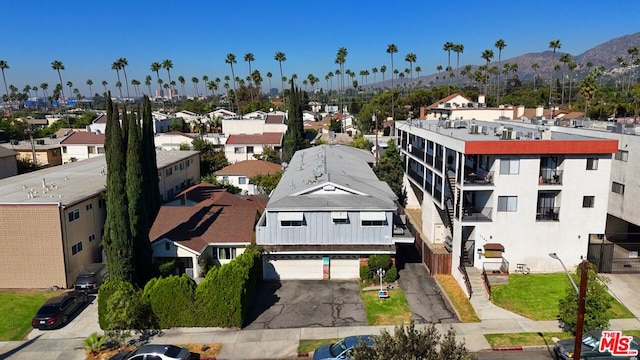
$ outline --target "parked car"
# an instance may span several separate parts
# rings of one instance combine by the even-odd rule
[[[60,327],[67,323],[69,318],[70,317],[87,302],[87,294],[83,292],[72,291],[52,298],[46,301],[38,311],[32,320],[32,327],[39,329],[52,329]]]
[[[130,352],[120,353],[110,358],[110,360],[188,360],[191,358],[191,354],[188,349],[172,345],[160,344],[146,344]]]
[[[362,341],[369,346],[373,346],[374,342],[374,337],[370,335],[361,335],[357,336],[352,336],[346,337],[334,343],[320,346],[313,352],[313,360],[321,360],[344,359],[348,358],[353,348],[357,346]]]
[[[632,359],[636,360],[640,358],[640,356],[623,357],[619,355],[612,355],[609,351],[603,352],[599,352],[599,346],[602,335],[602,331],[598,330],[594,330],[585,334],[582,339],[582,345],[580,359]],[[575,339],[571,339],[561,340],[557,342],[554,348],[555,357],[559,360],[572,360],[576,357],[574,353],[575,347]],[[630,350],[640,350],[640,338],[634,336],[629,347]]]
[[[106,278],[108,274],[107,268],[105,263],[93,263],[85,266],[80,272],[76,279],[75,283],[74,288],[79,291],[85,291],[89,293],[97,293],[99,286],[103,283]]]

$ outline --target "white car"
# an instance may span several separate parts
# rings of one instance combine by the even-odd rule
[[[126,354],[126,357],[117,357],[117,359],[136,360],[190,360],[191,355],[188,349],[172,345],[154,344],[147,344],[142,346],[130,353]]]

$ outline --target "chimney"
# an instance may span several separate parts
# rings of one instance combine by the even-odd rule
[[[425,109],[424,107],[420,107],[420,115],[419,119],[421,120],[425,120],[426,119],[425,116]]]
[[[44,188],[48,187],[46,186],[46,182],[45,178],[42,178],[42,187]]]
[[[543,107],[542,105],[538,105],[536,108],[535,112],[535,116],[538,117],[542,117],[543,115]]]
[[[525,106],[523,105],[518,105],[516,109],[516,115],[515,117],[516,119],[522,117],[524,114]]]
[[[485,102],[485,95],[483,94],[479,94],[478,97],[478,103],[480,104],[484,104]]]

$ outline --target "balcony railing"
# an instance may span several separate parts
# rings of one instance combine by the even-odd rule
[[[421,173],[419,173],[412,169],[409,169],[407,172],[408,176],[420,184],[421,188],[423,186],[424,182],[423,174]]]
[[[491,275],[509,275],[509,262],[502,256],[501,261],[491,262],[483,262],[483,272],[490,276]]]
[[[563,171],[555,169],[541,169],[539,177],[539,184],[552,185],[558,185],[562,184],[562,175]]]
[[[470,206],[465,206],[463,209],[463,214],[462,221],[492,221],[492,213],[493,207],[486,207],[481,209],[477,209]]]
[[[424,150],[419,148],[415,146],[411,146],[411,154],[412,154],[419,159],[422,160],[424,159]]]
[[[437,156],[435,160],[435,164],[434,168],[441,173],[443,165],[443,160],[441,158],[437,158]]]
[[[542,207],[537,209],[536,220],[541,221],[559,221],[559,216],[560,208],[558,207]]]
[[[489,171],[487,172],[481,172],[477,173],[471,172],[465,174],[465,178],[464,183],[467,185],[493,185],[494,179],[494,171]]]

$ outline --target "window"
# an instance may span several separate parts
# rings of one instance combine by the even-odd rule
[[[303,226],[304,222],[304,212],[280,212],[277,214],[281,227],[299,227]]]
[[[179,167],[178,166],[176,163],[174,166],[174,170],[176,170],[177,171]]]
[[[97,153],[100,154],[105,154],[105,150],[104,147],[97,147]]]
[[[182,170],[184,170],[184,163],[181,162],[179,165],[179,169]]]
[[[218,248],[218,259],[221,260],[230,260],[235,259],[236,255],[236,249],[234,248]]]
[[[172,175],[173,169],[170,167],[166,169],[165,172],[166,177],[168,177]]]
[[[335,212],[331,212],[331,216],[333,224],[349,224],[348,213],[345,211],[333,211]]]
[[[597,170],[598,168],[598,159],[596,158],[587,158],[587,161],[586,170]]]
[[[253,153],[254,151],[254,147],[252,146],[247,146],[246,148],[246,152],[249,153]]]
[[[88,153],[91,154],[95,154],[96,152],[96,147],[94,146],[88,146],[87,149],[88,149]]]
[[[83,250],[82,243],[82,241],[81,241],[73,245],[72,246],[72,255],[75,255]]]
[[[519,174],[519,159],[501,159],[500,164],[500,174]]]
[[[593,196],[583,196],[583,208],[593,208],[595,203],[595,197]]]
[[[386,221],[386,216],[385,212],[361,212],[360,214],[361,226],[366,227],[380,226],[384,226]]]
[[[615,159],[618,160],[626,162],[628,161],[628,151],[624,150],[618,150],[615,156]]]
[[[185,167],[189,168],[188,167],[190,166],[190,162],[191,161],[187,160],[185,162]]]
[[[90,242],[91,242],[95,240],[95,234],[91,234],[88,239],[89,241]]]
[[[239,184],[246,184],[247,182],[247,178],[243,176],[240,176],[238,179]]]
[[[72,222],[80,218],[80,213],[79,209],[74,209],[68,213],[69,221],[70,222]]]
[[[243,147],[234,147],[234,153],[237,154],[241,154],[245,152],[245,148]]]
[[[229,183],[229,177],[227,176],[223,176],[222,179],[223,183]]]
[[[90,203],[86,205],[86,210],[89,211],[93,209],[93,207],[92,203]]]
[[[166,242],[165,245],[165,251],[169,251],[171,250],[171,246],[169,242]]]
[[[65,155],[67,152],[67,147],[65,146],[62,147],[62,151]]]
[[[613,181],[611,191],[615,193],[617,193],[621,195],[625,195],[624,194],[625,185],[620,183],[614,182]]]
[[[498,199],[498,209],[496,210],[503,212],[513,212],[517,211],[517,196],[499,196]]]

